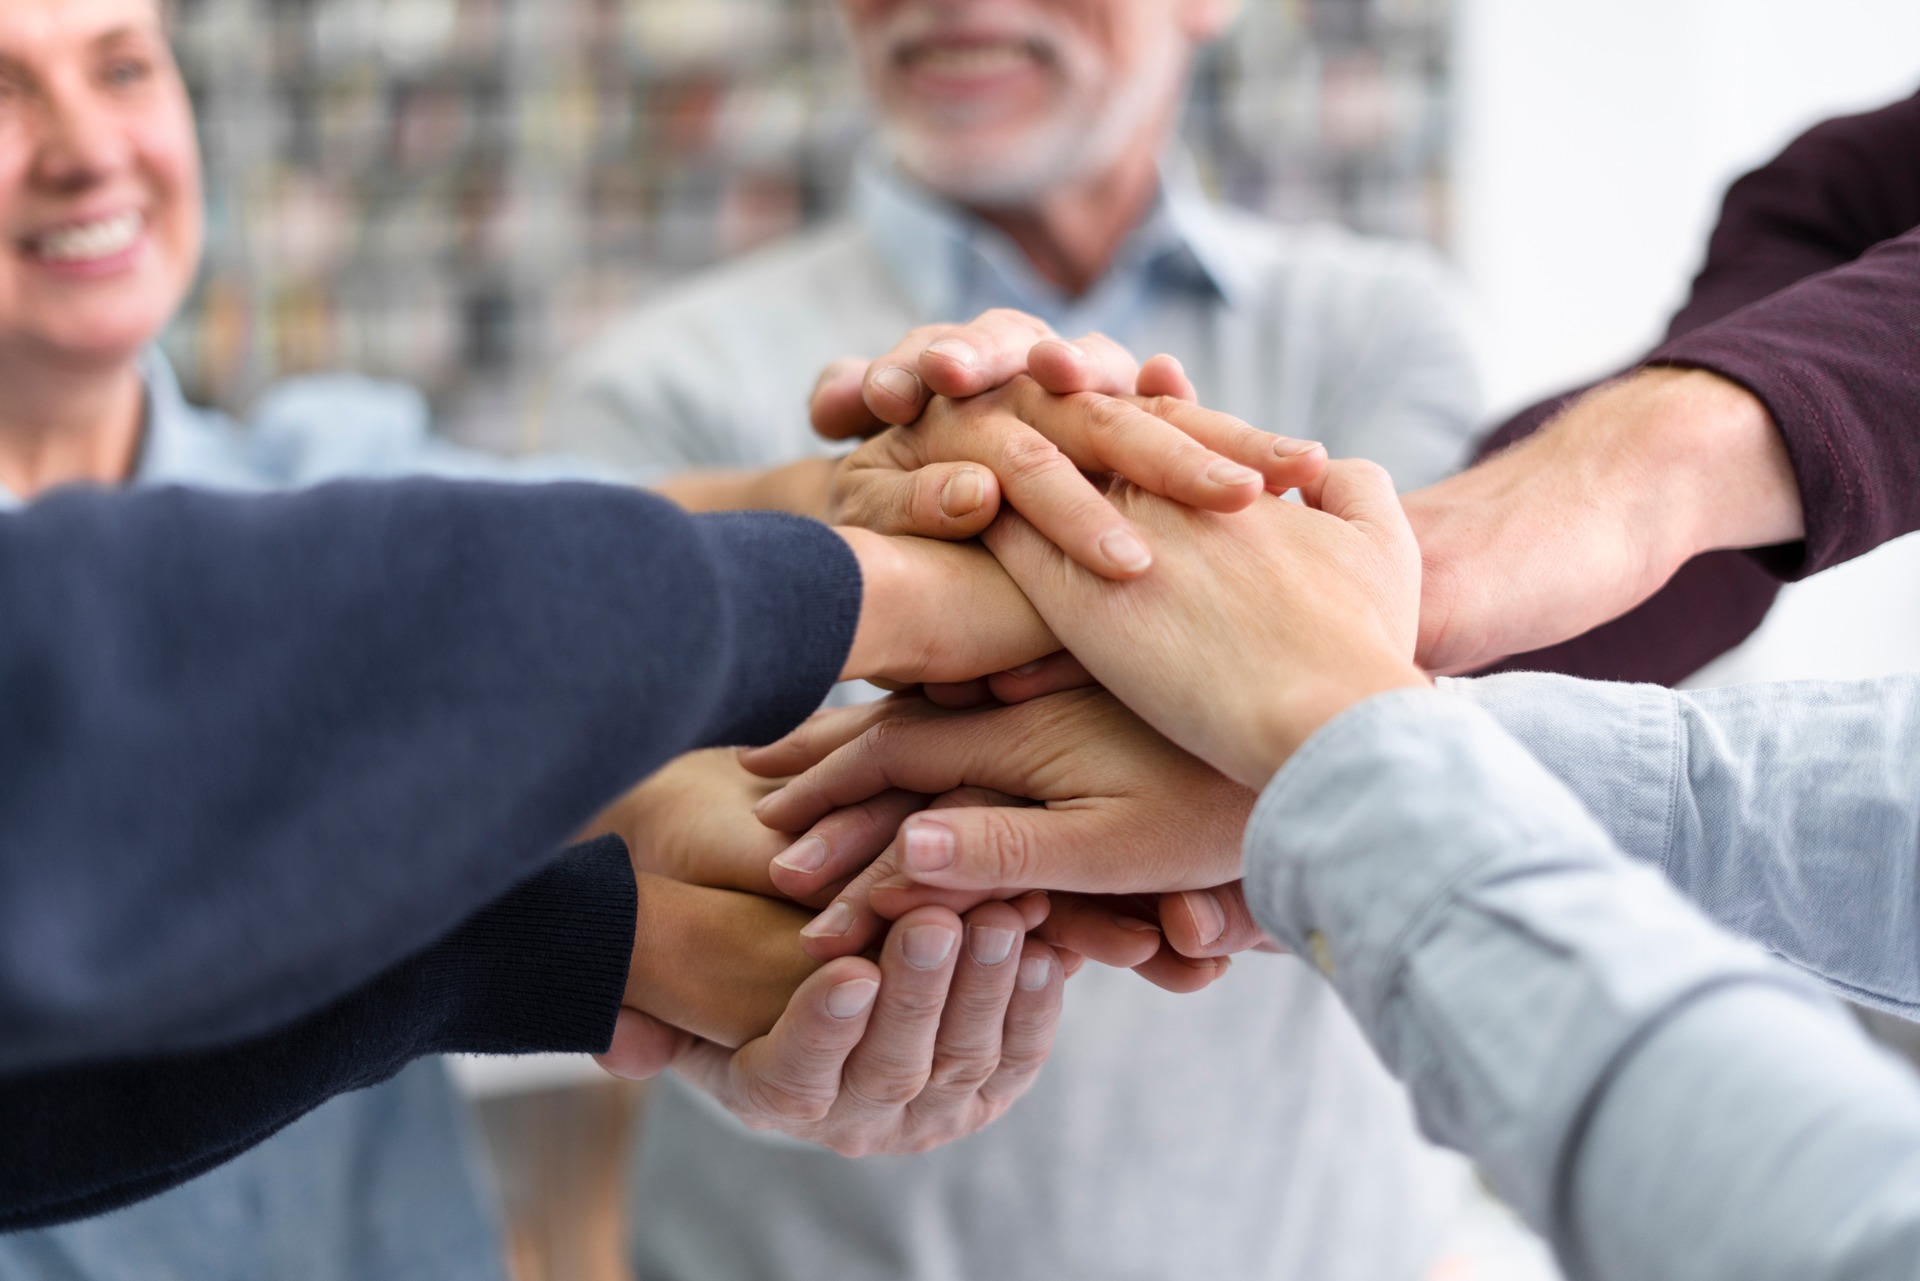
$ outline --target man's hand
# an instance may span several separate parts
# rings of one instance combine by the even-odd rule
[[[1166,736],[1247,788],[1261,788],[1297,746],[1325,721],[1373,692],[1426,682],[1411,663],[1419,609],[1420,554],[1387,475],[1369,462],[1336,462],[1297,505],[1266,496],[1245,512],[1200,512],[1121,485],[1113,498],[1166,549],[1151,575],[1129,583],[1111,583],[1078,567],[1018,516],[1003,516],[985,539],[1068,648],[1102,684]],[[1219,883],[1196,868],[1193,879],[1161,885],[1166,889]],[[909,844],[908,869],[935,884],[949,883],[926,873]]]
[[[830,440],[874,437],[889,427],[914,424],[934,396],[963,399],[1000,388],[1021,375],[1031,375],[1045,390],[1062,395],[1084,392],[1197,400],[1195,392],[1178,361],[1162,354],[1139,366],[1129,352],[1103,335],[1093,334],[1071,342],[1055,334],[1043,320],[1011,309],[994,309],[965,324],[923,326],[910,331],[890,352],[875,360],[852,358],[836,361],[819,375],[809,405],[815,432]]]
[[[1238,875],[1240,837],[1253,796],[1158,736],[1102,690],[1082,690],[1007,708],[950,713],[917,698],[819,715],[779,744],[742,754],[749,767],[776,776],[806,770],[760,806],[762,822],[797,832],[897,791],[986,790],[991,806],[930,808],[912,819],[872,864],[875,832],[862,841],[823,838],[816,828],[794,845],[809,852],[795,867],[775,863],[775,881],[801,894],[866,866],[805,932],[813,956],[838,956],[866,947],[887,919],[928,901],[958,909],[1043,884],[1028,880],[1042,851],[1050,887],[1127,894],[1214,884]],[[1055,895],[1044,935],[1058,945],[1107,963],[1132,967],[1164,986],[1189,991],[1217,977],[1223,967],[1185,964],[1148,924],[1161,909],[1157,901]],[[932,892],[908,881],[902,855],[931,839],[950,843],[964,867]],[[1195,869],[1195,860],[1217,864],[1212,873]]]
[[[1109,577],[1127,577],[1145,571],[1151,553],[1080,472],[1116,473],[1158,493],[1207,509],[1239,510],[1263,489],[1279,493],[1310,480],[1324,464],[1324,451],[1316,444],[1275,437],[1193,404],[1194,392],[1178,362],[1162,355],[1140,368],[1126,351],[1099,334],[1071,343],[1055,338],[1042,321],[1016,312],[995,310],[964,326],[916,329],[888,356],[874,362],[844,361],[828,368],[815,388],[812,409],[816,430],[832,438],[871,437],[835,474],[829,519],[889,533],[968,539],[990,523],[1004,498],[1081,563]]]
[[[802,985],[771,1032],[733,1052],[708,1042],[687,1040],[639,1017],[624,1017],[613,1050],[601,1060],[611,1070],[657,1071],[667,1060],[752,1127],[784,1131],[848,1155],[919,1152],[974,1132],[996,1118],[1031,1085],[1049,1052],[1058,1023],[1065,975],[1051,948],[1021,936],[1020,914],[1004,903],[983,905],[962,919],[937,907],[910,912],[889,935],[878,965],[854,956],[830,962]]]
[[[1703,371],[1644,370],[1593,392],[1536,435],[1487,462],[1407,497],[1405,506],[1419,540],[1426,572],[1417,657],[1430,671],[1460,672],[1575,637],[1624,613],[1655,593],[1687,559],[1713,549],[1768,546],[1796,541],[1805,535],[1799,493],[1783,439],[1760,401],[1735,384]]]

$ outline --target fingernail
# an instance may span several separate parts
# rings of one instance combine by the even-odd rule
[[[1110,919],[1122,928],[1139,933],[1156,934],[1160,933],[1159,927],[1149,922],[1133,917],[1120,914],[1113,914]]]
[[[1298,457],[1323,447],[1320,442],[1296,440],[1288,438],[1279,438],[1274,444],[1273,451],[1276,456],[1282,458]]]
[[[1035,674],[1042,670],[1046,664],[1046,660],[1042,659],[1018,666],[1009,670],[1008,675],[1020,678],[1024,678]]]
[[[1129,572],[1142,572],[1151,565],[1151,554],[1145,544],[1130,529],[1117,528],[1109,531],[1099,539],[1099,547],[1103,555],[1116,567]]]
[[[903,936],[903,951],[908,962],[916,968],[923,970],[935,969],[944,964],[952,953],[955,936],[951,930],[941,926],[927,925],[909,928]]]
[[[951,866],[955,858],[956,847],[953,831],[939,823],[922,819],[906,829],[905,836],[905,861],[910,871],[923,873],[939,871]]]
[[[977,362],[978,358],[975,349],[961,341],[953,339],[944,339],[926,347],[926,354],[938,356],[964,368],[971,369]]]
[[[846,935],[854,922],[851,908],[844,901],[836,901],[800,931],[801,936],[810,939],[836,938]]]
[[[979,509],[984,500],[984,486],[978,471],[972,468],[966,468],[954,473],[943,486],[940,497],[940,506],[943,513],[950,518],[958,518],[971,514]]]
[[[1262,482],[1264,478],[1252,469],[1222,458],[1207,468],[1205,475],[1208,480],[1217,485],[1228,488],[1237,488]]]
[[[970,926],[968,930],[969,951],[974,961],[982,966],[995,966],[1006,960],[1020,936],[1019,932],[1011,929]]]
[[[817,836],[809,836],[794,844],[773,860],[775,865],[797,873],[808,874],[819,871],[823,867],[829,852],[825,841]]]
[[[853,1018],[864,1012],[874,1001],[879,985],[877,981],[869,979],[845,981],[829,990],[826,1000],[827,1009],[833,1017],[844,1020]]]
[[[1205,891],[1184,892],[1181,896],[1201,943],[1210,944],[1218,940],[1226,932],[1226,921],[1224,913],[1212,894]]]
[[[1052,975],[1052,963],[1049,958],[1036,956],[1023,960],[1019,968],[1018,981],[1020,987],[1029,991],[1039,990],[1048,985]]]
[[[917,403],[921,396],[921,381],[915,373],[898,366],[886,366],[871,375],[873,383],[886,392],[905,402]]]
[[[783,794],[784,788],[773,790],[754,804],[753,813],[757,816],[772,806]]]

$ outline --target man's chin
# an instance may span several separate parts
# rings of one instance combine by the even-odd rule
[[[1037,138],[1032,133],[1011,137],[999,130],[988,136],[916,129],[887,129],[885,138],[890,154],[904,172],[935,193],[966,206],[1005,207],[1031,204],[1065,181],[1070,181],[1087,167],[1085,155],[1055,144],[1053,137]]]

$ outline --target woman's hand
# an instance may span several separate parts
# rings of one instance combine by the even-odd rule
[[[1162,733],[1247,788],[1260,789],[1301,742],[1341,710],[1377,692],[1427,683],[1412,662],[1420,610],[1420,553],[1389,478],[1373,463],[1333,463],[1323,478],[1303,489],[1303,505],[1265,496],[1242,512],[1201,512],[1128,486],[1116,486],[1112,498],[1162,549],[1152,572],[1132,582],[1112,582],[1082,569],[1018,515],[1004,514],[984,538],[1062,642],[1095,678]],[[909,848],[909,868],[922,874]]]
[[[1238,874],[1240,837],[1252,795],[1165,741],[1102,690],[1081,690],[1010,707],[951,713],[915,697],[820,714],[779,744],[741,754],[749,768],[778,777],[805,770],[759,808],[762,822],[806,834],[772,868],[776,883],[798,896],[853,875],[804,934],[811,954],[824,958],[860,951],[884,928],[884,920],[929,902],[955,909],[1034,888],[1093,889],[1105,894],[1149,891],[1145,899],[1054,895],[1042,935],[1061,947],[1106,963],[1134,968],[1159,985],[1189,991],[1218,977],[1223,965],[1187,963],[1166,946],[1154,926],[1160,889],[1230,880]],[[934,889],[908,881],[905,860],[929,835],[954,842],[957,867]],[[920,794],[947,788],[941,802],[909,819],[897,840],[890,810],[877,822],[852,822],[846,817],[901,793]],[[1039,851],[1046,851],[1048,881],[1027,879]],[[1192,870],[1201,851],[1213,872]]]

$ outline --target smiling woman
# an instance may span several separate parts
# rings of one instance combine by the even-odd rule
[[[199,161],[189,101],[165,41],[156,0],[10,0],[0,18],[0,225],[7,239],[0,256],[0,380],[10,393],[0,408],[0,485],[24,497],[65,479],[117,483],[129,475],[139,437],[142,387],[137,360],[182,302],[197,268],[203,231]]]
[[[335,381],[282,392],[253,435],[186,403],[152,344],[189,291],[203,243],[202,187],[192,108],[168,46],[157,0],[5,0],[0,13],[0,388],[0,511],[74,481],[110,486],[162,483],[263,490],[349,472],[481,469],[426,437],[417,398],[402,390]],[[114,1214],[54,1229],[0,1235],[0,1278],[70,1277],[86,1281],[217,1275],[394,1278],[421,1270],[498,1281],[503,1277],[492,1210],[475,1175],[468,1122],[439,1062],[428,1060],[383,1084],[334,1101],[249,1153],[183,1187]]]

